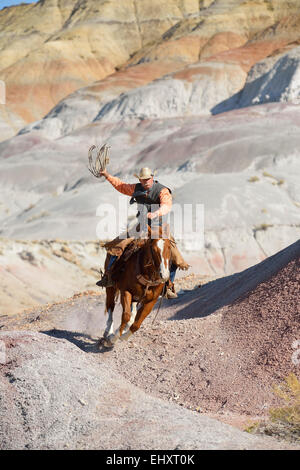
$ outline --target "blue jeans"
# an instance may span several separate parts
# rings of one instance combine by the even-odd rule
[[[177,269],[177,266],[176,265],[172,263],[170,269],[170,281],[173,283],[174,282]]]
[[[112,255],[109,261],[109,263],[107,269],[110,270],[114,262],[116,261],[117,257],[117,256]]]

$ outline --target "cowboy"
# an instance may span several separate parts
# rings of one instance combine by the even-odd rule
[[[106,169],[100,171],[100,175],[105,177],[108,182],[117,190],[123,194],[131,196],[131,203],[135,202],[138,203],[140,213],[144,208],[149,226],[156,220],[160,226],[164,216],[169,213],[172,207],[172,197],[171,190],[154,179],[154,173],[147,167],[141,169],[139,174],[133,175],[139,179],[139,183],[135,184],[125,183],[118,178],[109,174]],[[111,278],[112,267],[114,263],[122,254],[125,248],[133,238],[122,238],[118,237],[112,241],[106,244],[105,246],[110,256],[107,257],[105,265],[105,273],[102,279],[96,283],[98,286],[107,287],[113,285]],[[166,293],[166,298],[176,298],[177,295],[175,291],[174,282],[177,268],[186,270],[190,267],[184,260],[181,255],[172,236],[169,237],[173,240],[171,252],[170,281]]]

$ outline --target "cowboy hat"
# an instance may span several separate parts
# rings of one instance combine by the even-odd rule
[[[150,178],[154,176],[155,172],[152,172],[152,170],[150,168],[146,167],[143,168],[142,167],[139,174],[134,173],[136,174],[133,175],[139,179],[146,179]]]

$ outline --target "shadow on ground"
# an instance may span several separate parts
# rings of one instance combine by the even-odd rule
[[[49,336],[60,339],[65,339],[73,344],[83,351],[88,353],[92,352],[93,353],[100,352],[98,344],[100,339],[96,339],[84,333],[78,332],[68,331],[70,330],[50,329],[52,330],[40,331],[40,332]]]

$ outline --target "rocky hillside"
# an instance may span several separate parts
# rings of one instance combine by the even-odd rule
[[[0,10],[0,79],[5,80],[7,91],[7,107],[1,106],[1,135],[3,139],[15,134],[23,125],[41,118],[62,99],[75,90],[111,75],[121,67],[136,66],[142,63],[153,64],[147,68],[147,80],[162,76],[168,71],[183,69],[178,77],[193,82],[200,72],[204,84],[216,90],[219,102],[226,99],[243,88],[249,68],[266,57],[296,45],[299,38],[299,0],[293,0],[287,3],[277,0],[214,0],[180,0],[153,1],[145,0],[108,1],[98,0],[41,0],[34,4],[25,4]],[[201,101],[207,110],[211,103],[205,99]],[[199,64],[195,67],[184,69],[190,64]],[[132,74],[129,70],[129,81]]]
[[[30,122],[39,119],[59,101],[74,90],[110,75],[118,67],[128,61],[133,54],[151,41],[157,39],[182,19],[199,13],[198,2],[171,0],[163,3],[157,0],[155,2],[130,0],[119,2],[115,0],[80,0],[75,2],[71,0],[41,0],[35,4],[25,5],[3,9],[0,13],[0,25],[2,33],[0,43],[0,78],[7,83],[7,103],[9,111],[14,112],[26,122]],[[2,117],[10,126],[7,114]]]

